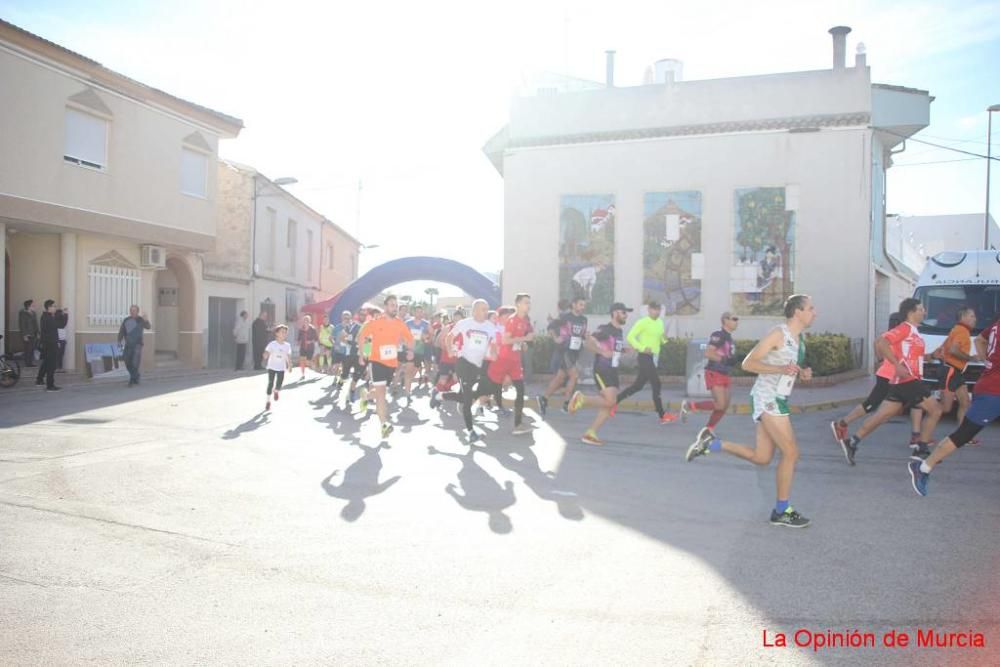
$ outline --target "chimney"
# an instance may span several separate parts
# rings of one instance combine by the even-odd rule
[[[866,48],[864,43],[858,43],[856,48],[856,52],[855,67],[858,69],[864,69],[866,66]]]
[[[835,26],[828,31],[833,37],[833,70],[841,70],[845,68],[846,50],[846,35],[851,32],[851,28],[846,26]]]
[[[610,88],[614,86],[614,80],[615,58],[616,50],[606,50],[606,86]]]

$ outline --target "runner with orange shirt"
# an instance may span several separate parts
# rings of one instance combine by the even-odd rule
[[[958,320],[945,341],[935,353],[944,363],[947,372],[941,383],[942,409],[943,413],[949,413],[957,396],[958,404],[957,422],[961,423],[971,403],[971,399],[966,383],[965,372],[970,361],[975,360],[979,357],[972,353],[972,341],[971,334],[976,325],[977,319],[974,309],[964,305],[957,313]]]
[[[376,412],[380,421],[382,438],[386,438],[394,430],[388,419],[388,409],[386,399],[387,384],[391,381],[399,366],[398,352],[401,344],[407,344],[407,360],[412,360],[413,337],[405,323],[397,317],[397,298],[391,295],[384,299],[384,317],[371,320],[363,326],[358,336],[361,341],[371,338],[371,351],[367,361],[363,355],[359,355],[359,364],[364,365],[369,361],[376,402]]]

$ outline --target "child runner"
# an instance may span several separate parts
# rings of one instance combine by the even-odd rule
[[[275,339],[268,343],[263,354],[263,360],[267,369],[268,379],[267,390],[267,399],[265,410],[270,410],[271,406],[272,390],[274,402],[279,400],[279,393],[283,383],[285,372],[291,368],[291,346],[286,340],[288,329],[287,325],[281,324],[274,328]]]
[[[805,357],[805,342],[803,333],[814,321],[816,313],[809,295],[797,294],[787,298],[784,308],[786,323],[771,330],[753,349],[742,362],[742,369],[758,375],[751,392],[751,407],[756,425],[756,447],[720,441],[711,429],[702,428],[695,442],[687,449],[686,458],[689,462],[698,457],[722,451],[759,465],[769,465],[777,447],[781,452],[781,458],[776,471],[776,504],[770,516],[770,523],[775,526],[805,528],[811,521],[793,509],[790,503],[790,494],[799,452],[795,435],[790,422],[788,399],[797,377],[808,381],[812,376],[811,369],[802,367]]]
[[[610,306],[611,321],[599,327],[596,332],[585,339],[585,346],[595,354],[593,372],[595,380],[599,388],[600,395],[595,397],[587,397],[580,391],[575,392],[569,401],[568,412],[574,413],[584,406],[596,407],[598,411],[593,422],[581,438],[582,442],[593,445],[603,445],[604,441],[598,437],[597,432],[603,423],[610,417],[612,409],[617,405],[617,398],[620,382],[618,372],[621,356],[625,349],[623,328],[632,309],[627,307],[623,303],[617,302]]]
[[[731,397],[731,369],[735,362],[735,345],[732,334],[738,328],[739,318],[727,311],[721,315],[722,328],[712,333],[704,351],[704,356],[708,361],[705,372],[706,387],[713,396],[713,400],[697,401],[682,400],[680,411],[682,422],[686,422],[689,413],[701,410],[712,411],[707,424],[708,429],[713,430],[725,415],[729,408]]]

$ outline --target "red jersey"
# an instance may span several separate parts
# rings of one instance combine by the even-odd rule
[[[512,338],[520,338],[526,336],[533,331],[529,318],[524,318],[513,315],[508,318],[502,333],[504,333]],[[499,347],[498,358],[500,360],[515,359],[519,360],[524,343],[515,343],[508,345],[502,345],[502,337],[498,342]]]
[[[922,379],[925,350],[925,343],[917,328],[908,322],[904,322],[898,326],[882,334],[882,337],[889,341],[893,354],[910,371],[910,377],[906,379],[900,379],[896,375],[894,366],[887,360],[884,361],[878,375],[890,379],[890,384],[900,384],[915,381]]]
[[[440,364],[453,365],[457,363],[457,358],[452,356],[448,347],[445,343],[445,338],[450,332],[453,325],[446,326],[448,327],[443,327],[440,336],[441,349]],[[456,347],[460,348],[461,344],[460,337],[457,337],[455,343]]]
[[[1000,349],[998,349],[998,337],[1000,337],[1000,320],[997,320],[980,334],[987,342],[987,349],[984,372],[973,387],[973,394],[1000,395]]]

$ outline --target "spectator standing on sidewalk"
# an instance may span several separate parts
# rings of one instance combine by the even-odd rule
[[[248,319],[248,314],[245,310],[240,313],[239,317],[236,321],[233,331],[233,335],[236,343],[236,363],[235,370],[239,371],[243,370],[246,356],[247,346],[250,341],[251,331],[251,324]]]
[[[120,345],[124,343],[124,351],[125,363],[130,375],[129,387],[140,384],[140,373],[143,345],[143,330],[152,328],[145,314],[140,315],[138,305],[132,305],[129,310],[130,314],[123,322],[119,330],[118,341]]]
[[[19,328],[23,344],[23,355],[26,366],[31,367],[35,366],[35,361],[34,357],[37,339],[39,332],[39,325],[34,303],[33,299],[29,299],[23,302],[24,308],[18,314]]]
[[[268,322],[268,312],[262,310],[259,315],[254,321],[252,325],[252,349],[254,365],[254,370],[263,370],[263,354],[269,341]]]
[[[59,345],[58,328],[54,311],[54,301],[50,299],[44,302],[44,311],[41,318],[40,329],[40,341],[42,349],[42,362],[36,380],[36,386],[44,383],[47,391],[57,391],[61,388],[54,385],[54,375],[59,359]]]
[[[68,309],[56,309],[55,315],[58,337],[58,355],[57,372],[64,373],[63,365],[65,349],[67,344],[67,335],[66,328],[68,324],[69,313]]]

